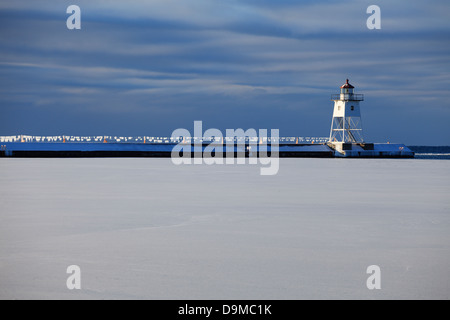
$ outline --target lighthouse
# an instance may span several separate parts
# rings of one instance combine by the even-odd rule
[[[414,157],[414,153],[409,148],[402,144],[367,143],[364,139],[361,119],[360,102],[364,100],[364,94],[356,94],[355,87],[349,83],[348,78],[343,86],[340,87],[340,94],[331,94],[331,100],[334,101],[334,107],[330,133],[329,139],[327,146],[334,150],[334,157],[340,157],[391,158],[410,158]]]
[[[364,100],[364,94],[355,94],[355,87],[350,84],[348,78],[345,84],[340,87],[340,94],[332,94],[331,99],[334,103],[334,107],[329,142],[333,144],[342,143],[342,144],[351,143],[364,143],[361,118],[360,106],[360,102]]]

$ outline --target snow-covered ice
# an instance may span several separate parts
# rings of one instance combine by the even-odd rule
[[[278,176],[260,176],[256,165],[176,166],[168,159],[0,159],[0,299],[326,299],[450,299],[450,160],[333,159],[281,159]],[[82,290],[69,291],[66,286],[68,265],[80,265]],[[366,268],[370,265],[380,265],[382,290],[368,290]]]

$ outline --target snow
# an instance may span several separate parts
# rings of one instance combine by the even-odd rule
[[[278,176],[260,176],[257,165],[173,165],[170,159],[0,159],[0,299],[450,299],[450,160],[345,159],[281,159]],[[77,264],[81,269],[81,290],[68,291],[66,268]],[[381,269],[381,290],[368,290],[366,268],[371,265],[379,265]]]

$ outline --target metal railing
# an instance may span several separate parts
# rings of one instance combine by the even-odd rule
[[[17,135],[15,136],[0,136],[0,151],[4,151],[6,147],[6,143],[15,143],[19,142],[28,143],[151,143],[156,144],[178,143],[182,142],[187,143],[198,143],[202,142],[206,143],[215,142],[223,142],[232,141],[239,142],[243,141],[248,142],[257,142],[261,139],[258,137],[194,137],[163,137],[141,136],[129,136],[125,137],[115,136],[42,136]],[[269,137],[263,138],[263,141],[272,142],[277,141],[284,144],[313,143],[323,143],[328,141],[328,137],[280,137],[276,138]]]
[[[364,101],[364,95],[362,94],[351,94],[345,93],[347,94],[342,94],[343,98],[342,100],[341,98],[341,94],[332,94],[331,96],[331,100],[335,100],[354,101]]]

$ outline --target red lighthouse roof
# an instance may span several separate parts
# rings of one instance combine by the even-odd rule
[[[353,89],[355,87],[353,86],[349,83],[349,79],[346,79],[346,83],[339,88],[349,88]]]

